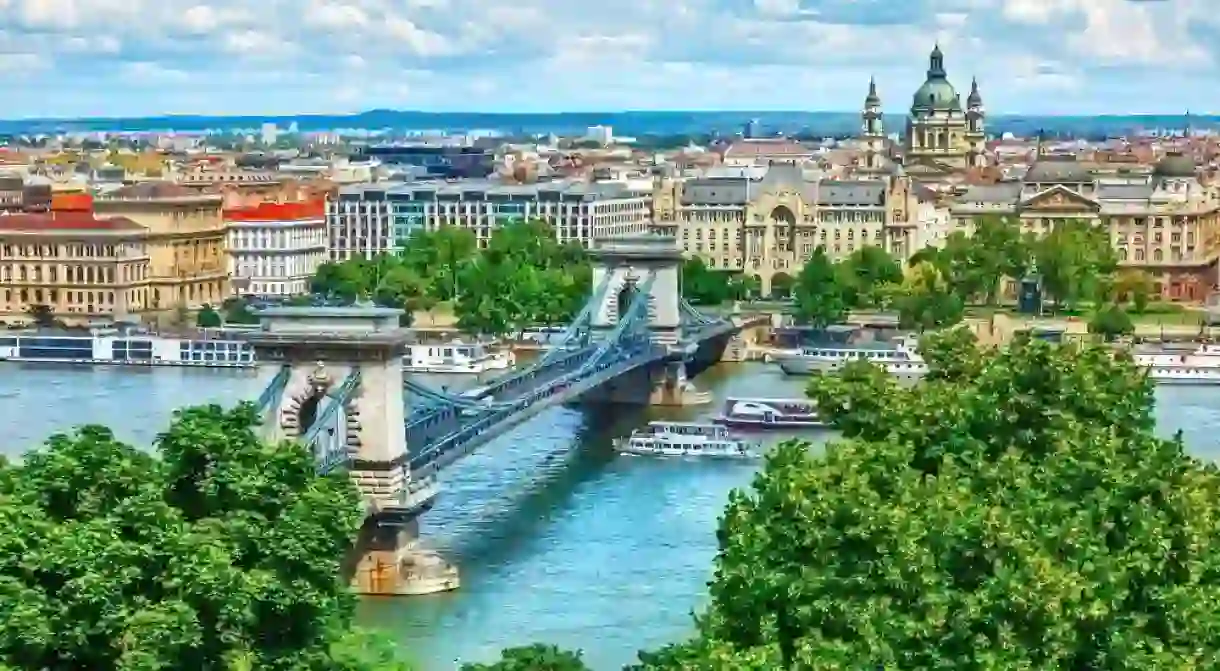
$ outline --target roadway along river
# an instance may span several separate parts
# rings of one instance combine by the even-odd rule
[[[692,609],[700,607],[715,550],[714,528],[729,489],[748,484],[754,467],[729,463],[685,463],[614,457],[609,441],[652,417],[691,418],[714,414],[714,405],[695,410],[582,412],[565,408],[552,409],[446,471],[443,499],[425,519],[426,537],[458,562],[463,572],[463,588],[454,594],[410,600],[371,599],[361,605],[360,620],[395,637],[424,671],[451,670],[457,661],[485,660],[507,645],[546,641],[583,650],[594,669],[613,669],[634,658],[635,650],[678,639],[690,630]],[[0,411],[7,433],[0,451],[17,455],[53,432],[86,422],[107,423],[125,438],[146,445],[165,424],[174,408],[188,404],[256,397],[269,373],[172,369],[53,368],[0,364]],[[1166,433],[1181,428],[1194,453],[1209,458],[1220,456],[1220,388],[1169,387],[1158,391],[1158,419]],[[759,363],[710,370],[697,381],[718,396],[798,396],[803,385]]]

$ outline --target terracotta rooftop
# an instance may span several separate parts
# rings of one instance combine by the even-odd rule
[[[53,211],[71,211],[88,212],[92,210],[93,200],[92,196],[86,193],[53,193],[51,197],[51,204],[50,206]]]
[[[106,194],[105,198],[112,199],[166,199],[200,197],[201,194],[197,191],[171,182],[161,181],[150,181],[122,187]]]
[[[801,156],[810,155],[814,153],[810,148],[800,143],[784,138],[776,139],[760,139],[742,140],[734,142],[724,151],[725,155],[735,157],[764,156]]]
[[[233,222],[278,221],[294,221],[325,218],[325,203],[319,199],[314,201],[281,203],[267,202],[248,207],[226,209],[223,215],[225,220]]]
[[[97,232],[120,231],[143,231],[145,227],[129,219],[121,217],[99,219],[90,212],[65,211],[65,212],[31,213],[0,216],[0,231],[29,233],[44,232]]]

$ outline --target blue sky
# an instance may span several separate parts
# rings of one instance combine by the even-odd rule
[[[164,113],[255,114],[346,112],[375,108],[489,111],[555,111],[655,109],[855,110],[861,105],[870,75],[875,75],[887,112],[902,113],[923,78],[929,50],[939,40],[951,81],[964,93],[977,75],[986,105],[992,113],[1170,113],[1219,111],[1220,0],[0,0],[0,86],[5,93],[2,117],[147,115]]]

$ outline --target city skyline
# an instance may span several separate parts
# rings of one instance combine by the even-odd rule
[[[1215,45],[1220,22],[1201,0],[924,0],[902,3],[877,0],[691,0],[683,4],[637,0],[595,5],[538,0],[505,6],[485,0],[362,0],[258,3],[124,0],[0,0],[0,83],[11,90],[4,117],[113,117],[169,114],[264,115],[353,112],[377,108],[430,111],[540,112],[634,110],[779,110],[848,111],[860,108],[870,78],[875,76],[886,113],[903,113],[922,80],[932,45],[941,44],[950,81],[964,93],[975,76],[992,114],[1209,113],[1218,109],[1208,92],[1217,77]]]

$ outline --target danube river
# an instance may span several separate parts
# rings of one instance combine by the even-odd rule
[[[748,484],[753,465],[667,461],[615,457],[609,441],[654,417],[692,418],[714,414],[716,405],[698,409],[662,413],[619,409],[610,414],[553,408],[446,471],[444,497],[425,519],[426,538],[456,560],[464,574],[460,592],[427,598],[366,600],[361,606],[360,619],[395,638],[424,671],[453,670],[457,662],[488,660],[502,647],[541,640],[584,650],[593,669],[614,669],[633,659],[637,649],[676,640],[691,630],[691,611],[701,605],[715,550],[714,526],[730,489]],[[0,364],[0,415],[6,422],[3,452],[18,454],[54,432],[89,422],[111,425],[122,438],[147,445],[178,406],[256,397],[269,373],[173,369],[53,368]],[[1211,459],[1220,455],[1220,388],[1168,387],[1158,391],[1158,417],[1165,432],[1181,429],[1194,453]],[[798,396],[803,385],[760,363],[714,368],[696,381],[721,399],[727,396]]]

